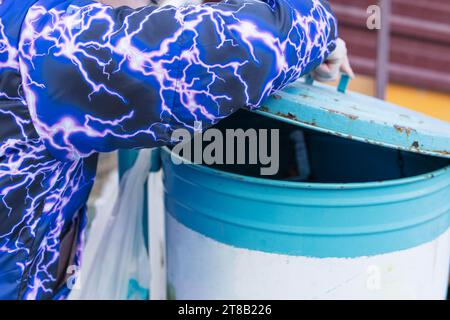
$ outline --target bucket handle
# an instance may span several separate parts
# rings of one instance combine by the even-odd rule
[[[344,73],[341,73],[341,75],[339,83],[337,87],[337,91],[345,94],[349,83],[351,78],[350,77],[350,76]],[[305,83],[309,85],[313,85],[314,81],[314,79],[311,74],[308,74],[305,78]]]

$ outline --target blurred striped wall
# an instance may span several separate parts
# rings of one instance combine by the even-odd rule
[[[387,93],[387,99],[394,102],[445,120],[450,122],[450,0],[392,0],[391,30],[389,75],[391,81]],[[374,83],[377,40],[377,30],[368,30],[366,23],[369,16],[367,9],[370,5],[377,4],[377,0],[329,0],[339,20],[340,26],[340,34],[347,42],[353,67],[360,76],[351,85],[352,89],[369,94],[374,94]]]

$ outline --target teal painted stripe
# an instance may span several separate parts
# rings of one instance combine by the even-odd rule
[[[409,249],[434,240],[449,229],[448,214],[426,224],[413,228],[390,233],[367,234],[361,235],[322,236],[276,233],[269,234],[258,229],[247,228],[243,229],[236,225],[223,223],[212,220],[201,220],[194,218],[184,211],[166,211],[179,222],[188,228],[209,238],[234,247],[277,254],[322,258],[352,258],[384,254]]]
[[[383,182],[350,184],[346,185],[291,183],[240,176],[195,165],[173,165],[166,149],[163,155],[166,212],[190,229],[222,243],[241,248],[281,254],[317,257],[353,257],[377,255],[412,248],[435,239],[450,228],[450,172],[447,168],[422,176]]]

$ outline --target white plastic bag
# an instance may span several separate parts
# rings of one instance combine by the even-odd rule
[[[119,193],[112,212],[107,219],[94,220],[89,235],[84,255],[83,263],[77,284],[68,299],[103,299],[107,300],[140,299],[148,299],[150,278],[149,257],[146,247],[143,230],[144,198],[145,185],[151,164],[150,157],[151,150],[141,150],[133,167],[127,171],[121,181]]]

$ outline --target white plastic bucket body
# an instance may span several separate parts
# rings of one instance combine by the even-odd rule
[[[352,258],[321,258],[275,254],[239,248],[219,242],[198,233],[181,224],[169,215],[167,219],[168,267],[168,280],[169,298],[176,299],[359,299],[444,299],[446,295],[448,274],[450,244],[450,230],[431,242],[413,248],[380,255]]]

